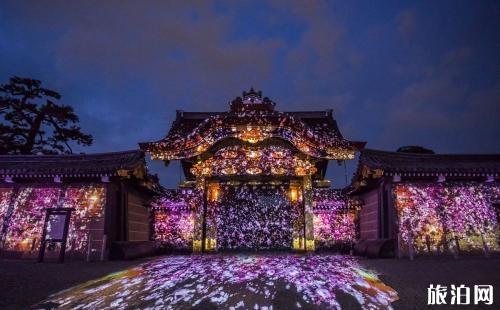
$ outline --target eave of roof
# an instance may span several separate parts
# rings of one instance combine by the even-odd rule
[[[422,154],[408,153],[392,152],[369,149],[365,149],[361,152],[360,159],[360,164],[364,165],[372,169],[381,169],[385,172],[400,173],[441,173],[445,174],[454,173],[489,173],[491,174],[500,173],[500,154]]]
[[[354,152],[364,147],[364,143],[351,141],[344,139],[333,117],[332,110],[316,111],[288,112],[249,110],[250,111],[208,112],[191,112],[177,111],[177,117],[165,138],[156,141],[139,143],[140,148],[152,154],[153,159],[160,159],[165,160],[189,158],[199,155],[221,140],[227,138],[237,136],[246,130],[244,126],[262,126],[263,123],[268,124],[268,136],[282,138],[292,143],[303,152],[314,157],[341,160],[354,158]],[[213,128],[222,124],[222,128]]]
[[[325,119],[331,116],[333,110],[329,110],[315,111],[281,111],[281,113],[289,114],[302,119]],[[228,111],[222,112],[192,112],[188,111],[178,110],[177,112],[181,119],[188,120],[197,120],[202,121],[207,118],[212,116],[230,113],[232,113]]]
[[[118,170],[132,170],[140,166],[145,165],[144,153],[139,150],[107,153],[83,154],[55,155],[0,155],[0,177],[51,177],[55,176],[78,177],[112,176],[117,174]]]
[[[347,193],[361,193],[376,186],[383,176],[394,177],[398,176],[404,178],[401,180],[424,181],[437,180],[440,176],[444,176],[448,180],[453,180],[457,181],[487,179],[493,180],[500,177],[500,154],[424,154],[395,152],[367,149],[361,151],[357,169],[349,186],[343,190]]]

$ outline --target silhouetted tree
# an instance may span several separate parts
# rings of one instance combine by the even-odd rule
[[[28,78],[22,78],[13,76],[7,84],[0,86],[0,154],[42,154],[72,153],[70,142],[75,142],[80,145],[88,146],[92,144],[93,139],[91,135],[82,133],[80,128],[77,124],[79,120],[72,107],[54,102],[62,97],[59,93],[41,87],[41,81]]]

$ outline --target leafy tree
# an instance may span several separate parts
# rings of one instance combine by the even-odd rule
[[[60,93],[41,87],[41,81],[28,78],[22,78],[13,76],[7,84],[0,86],[0,154],[47,154],[72,153],[70,142],[75,142],[80,145],[88,146],[92,144],[93,139],[91,135],[82,133],[80,128],[77,124],[79,120],[72,107],[54,102],[61,98]]]

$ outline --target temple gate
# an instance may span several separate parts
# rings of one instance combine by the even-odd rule
[[[218,113],[190,112],[179,111],[170,131],[164,139],[154,142],[140,144],[142,149],[150,153],[152,158],[165,161],[180,160],[187,180],[181,184],[184,192],[197,193],[197,204],[182,198],[162,200],[165,205],[158,204],[154,210],[168,213],[173,201],[182,201],[192,223],[189,236],[193,251],[202,251],[248,249],[256,250],[275,249],[315,250],[317,239],[315,235],[315,221],[325,216],[315,216],[316,201],[323,201],[321,197],[315,199],[315,193],[329,187],[330,182],[324,179],[329,160],[341,161],[354,159],[355,152],[361,148],[365,143],[349,141],[343,138],[332,115],[332,111],[282,112],[275,111],[275,103],[252,89],[231,102],[230,111]],[[343,197],[338,194],[336,207],[330,211],[346,213],[353,206]],[[167,236],[168,227],[162,226],[160,236]],[[328,203],[323,205],[322,213],[329,208]],[[338,201],[342,206],[339,210]]]

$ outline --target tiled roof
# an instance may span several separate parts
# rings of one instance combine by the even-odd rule
[[[386,172],[401,173],[441,173],[445,174],[464,173],[493,174],[500,173],[500,154],[422,154],[382,151],[370,149],[365,149],[361,151],[360,160],[360,166],[363,165],[373,169],[381,169]]]
[[[154,159],[181,159],[193,157],[201,154],[216,143],[224,139],[235,137],[243,133],[251,127],[263,128],[267,135],[283,139],[290,142],[301,151],[313,157],[342,160],[349,159],[354,156],[354,152],[364,146],[365,142],[355,142],[344,139],[340,132],[336,122],[333,118],[331,110],[302,112],[284,112],[252,110],[244,112],[224,112],[218,113],[186,112],[178,111],[177,117],[165,138],[152,142],[139,143],[141,149],[151,153]]]
[[[119,169],[131,170],[145,164],[144,153],[139,150],[132,150],[130,151],[92,154],[50,155],[0,155],[0,177],[12,176],[33,177],[41,177],[64,176],[69,177],[102,176],[111,176],[116,174]]]

